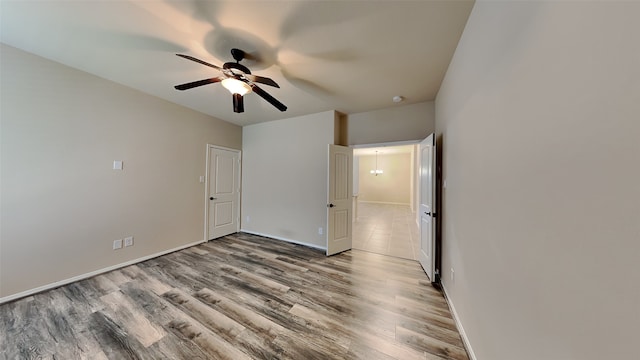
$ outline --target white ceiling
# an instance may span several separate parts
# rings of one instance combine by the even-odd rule
[[[391,101],[394,95],[404,96],[406,104],[434,100],[473,4],[473,0],[372,1],[208,1],[58,0],[0,0],[0,39],[4,43],[239,125],[244,125],[337,109],[348,114],[398,106]],[[289,107],[284,114],[254,94],[245,95],[245,113],[233,114],[231,95],[218,83],[183,91],[174,90],[173,85],[219,76],[217,70],[177,57],[175,53],[187,54],[220,66],[231,59],[230,48],[244,49],[253,58],[241,62],[255,74],[272,78],[281,88],[261,87]]]

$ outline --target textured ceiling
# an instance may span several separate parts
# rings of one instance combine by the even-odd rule
[[[349,114],[397,106],[391,101],[394,95],[404,96],[406,104],[434,100],[474,2],[453,0],[437,1],[141,1],[119,0],[115,1],[0,0],[1,42],[239,125],[250,124],[331,110],[336,110]],[[254,94],[245,95],[245,113],[233,113],[231,95],[218,83],[184,91],[174,90],[173,85],[219,76],[219,71],[173,55],[180,52],[219,65],[232,60],[230,49],[235,47],[248,52],[251,58],[242,62],[255,74],[272,78],[281,88],[261,87],[289,107],[285,113],[281,112]]]

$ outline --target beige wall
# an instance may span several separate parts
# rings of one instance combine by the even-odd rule
[[[411,187],[411,153],[404,153],[400,154],[378,154],[378,168],[385,172],[375,177],[369,170],[375,169],[375,155],[362,155],[358,156],[359,168],[359,201],[374,202],[410,205]]]
[[[114,83],[23,52],[14,48],[1,45],[1,183],[0,298],[46,285],[202,240],[204,231],[204,184],[199,183],[199,175],[205,175],[206,143],[239,149],[242,145],[241,128]],[[134,247],[112,251],[112,241],[134,235]],[[112,170],[113,160],[124,160],[124,171]]]
[[[352,114],[348,115],[348,141],[349,145],[371,144],[415,140],[422,140],[435,131],[435,123],[434,102],[425,102],[408,105],[399,105],[375,111]]]
[[[640,332],[640,120],[640,2],[499,2],[477,1],[436,101],[437,133],[442,137],[444,174],[447,184],[444,195],[443,283],[478,360],[528,360],[551,359],[566,360],[629,359],[638,357],[637,339]],[[456,269],[454,279],[449,275],[452,267]]]
[[[334,140],[334,111],[245,126],[243,130],[242,217],[241,226],[243,231],[261,234],[284,240],[301,243],[320,248],[326,248],[328,144],[332,144]],[[319,227],[323,227],[323,234],[318,233]]]

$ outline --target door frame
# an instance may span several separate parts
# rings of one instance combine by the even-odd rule
[[[205,183],[204,206],[205,204],[204,219],[204,242],[209,242],[209,200],[210,182],[211,180],[209,176],[210,172],[211,158],[210,154],[212,149],[216,149],[234,152],[238,154],[239,163],[238,166],[238,183],[238,193],[237,219],[237,232],[240,232],[240,219],[241,211],[242,187],[241,188],[242,180],[242,151],[237,149],[230,148],[211,144],[207,144],[206,149]]]
[[[350,145],[354,149],[364,149],[386,147],[393,147],[398,146],[413,145],[418,147],[417,149],[414,149],[415,158],[412,159],[411,170],[411,182],[410,186],[412,187],[411,192],[413,196],[410,200],[410,210],[416,214],[415,220],[416,226],[419,226],[420,217],[419,216],[419,203],[418,205],[420,191],[419,180],[419,170],[420,164],[418,164],[419,157],[419,146],[424,139],[420,140],[410,140],[390,142]],[[357,213],[357,208],[355,208],[353,213]]]

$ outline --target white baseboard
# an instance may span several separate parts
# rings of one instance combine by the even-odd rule
[[[48,290],[52,289],[78,281],[131,265],[138,263],[157,257],[207,242],[207,240],[202,240],[188,244],[139,258],[122,263],[97,270],[52,283],[4,297],[0,298],[0,304],[39,293]]]
[[[283,241],[296,244],[305,246],[313,248],[320,250],[326,251],[326,247],[324,247],[313,244],[306,243],[295,240],[290,239],[272,235],[268,234],[265,234],[248,230],[244,229],[242,229],[239,231],[249,234],[265,237]]]
[[[461,336],[463,343],[467,352],[469,356],[470,360],[478,360],[474,353],[468,338],[461,323],[453,303],[450,299],[444,286],[444,284],[441,284],[446,301],[449,307],[452,314],[454,320]]]

